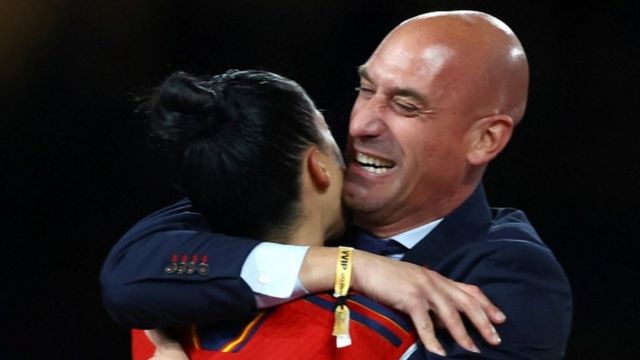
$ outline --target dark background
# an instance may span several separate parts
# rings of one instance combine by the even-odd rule
[[[127,359],[129,334],[110,319],[101,304],[97,272],[110,247],[129,226],[146,214],[178,198],[165,163],[146,148],[143,129],[134,115],[135,96],[158,84],[167,74],[178,69],[200,74],[221,72],[228,68],[261,68],[278,72],[300,81],[323,110],[342,145],[357,80],[355,67],[364,62],[383,36],[403,19],[426,11],[465,8],[486,11],[504,20],[518,34],[528,54],[531,67],[530,101],[525,119],[505,153],[490,166],[485,184],[493,205],[523,208],[567,271],[575,296],[574,324],[567,359],[631,359],[640,356],[638,336],[640,309],[635,292],[640,275],[636,264],[639,212],[634,205],[640,200],[638,133],[640,6],[634,2],[579,2],[576,8],[553,1],[262,1],[139,1],[3,0],[0,4],[0,86],[3,105],[0,111],[0,164],[3,196],[0,310],[0,358]]]

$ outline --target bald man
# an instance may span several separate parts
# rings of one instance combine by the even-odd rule
[[[365,235],[373,235],[388,244],[391,238],[407,248],[385,257],[357,250],[354,255],[353,275],[354,289],[410,315],[425,347],[414,353],[412,358],[562,359],[570,329],[572,306],[570,287],[561,267],[520,210],[489,208],[481,182],[488,163],[504,149],[526,109],[529,66],[521,43],[505,23],[487,14],[469,11],[427,13],[408,20],[396,27],[359,69],[360,83],[349,126],[348,164],[342,200],[353,212],[352,238],[346,240],[358,248],[369,249]],[[109,255],[102,273],[103,292],[107,307],[116,319],[128,326],[153,327],[179,323],[216,321],[231,313],[240,316],[257,306],[268,306],[300,295],[300,287],[314,293],[334,288],[336,248],[325,247],[300,248],[221,236],[201,231],[199,215],[185,212],[179,222],[159,219],[152,223],[136,225],[145,229],[123,236],[121,251]],[[162,273],[162,266],[172,255],[196,247],[217,262],[205,279],[177,278]],[[448,329],[434,329],[429,313],[436,315]],[[463,327],[458,311],[464,312],[474,326]],[[182,295],[187,292],[201,301],[186,301]],[[148,299],[163,298],[161,308]],[[481,294],[485,294],[501,311],[491,306]],[[175,313],[156,311],[174,307]]]

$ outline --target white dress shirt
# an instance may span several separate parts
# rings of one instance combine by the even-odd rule
[[[258,308],[270,307],[307,294],[298,277],[305,256],[309,246],[290,245],[264,242],[254,248],[245,261],[241,270],[241,276],[255,293]],[[441,218],[394,236],[393,239],[410,249],[431,232],[442,220]],[[391,254],[388,258],[399,259],[405,254]]]

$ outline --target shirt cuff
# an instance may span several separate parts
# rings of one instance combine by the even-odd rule
[[[309,248],[308,246],[289,245],[264,242],[258,245],[250,252],[241,269],[241,277],[246,282],[256,295],[256,300],[259,308],[272,306],[304,295],[306,292],[297,278],[305,256]]]

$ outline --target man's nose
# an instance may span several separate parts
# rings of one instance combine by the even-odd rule
[[[370,101],[365,104],[360,104],[352,113],[349,128],[349,135],[354,138],[373,137],[377,137],[384,133],[386,126],[384,119],[384,110],[382,104],[377,104],[373,101]]]

